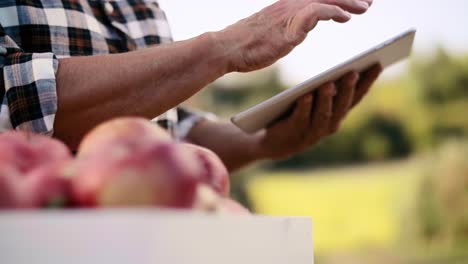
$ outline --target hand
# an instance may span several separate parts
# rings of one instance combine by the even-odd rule
[[[212,34],[216,40],[221,46],[227,57],[228,65],[228,70],[233,71],[246,72],[256,70],[270,65],[290,52],[305,39],[307,35],[317,24],[320,20],[332,20],[342,23],[347,22],[351,17],[350,13],[358,14],[365,13],[374,0],[281,0],[249,17],[238,22],[222,31]]]
[[[380,74],[382,70],[381,65],[375,65],[360,75],[355,72],[348,73],[335,83],[328,83],[319,88],[316,93],[303,96],[297,103],[293,112],[288,118],[277,123],[259,134],[256,146],[256,151],[261,158],[283,159],[303,151],[323,138],[335,133],[339,128],[341,123],[350,110],[361,101]]]

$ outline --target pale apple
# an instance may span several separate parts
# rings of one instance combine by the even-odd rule
[[[230,198],[222,198],[219,202],[217,209],[217,213],[222,213],[238,215],[251,215],[251,212],[245,207],[238,202]]]
[[[185,152],[180,146],[171,142],[160,142],[156,144],[141,145],[125,155],[105,155],[104,149],[101,156],[90,159],[82,159],[78,162],[77,175],[72,178],[72,187],[74,200],[79,206],[90,207],[114,207],[137,206],[152,206],[182,208],[190,208],[195,200],[195,193],[202,167],[192,153]],[[140,139],[134,138],[135,142]]]
[[[221,203],[222,197],[210,186],[206,184],[202,183],[200,183],[197,187],[195,200],[192,206],[192,209],[199,211],[206,212],[216,212],[218,209]]]
[[[146,119],[137,117],[119,117],[101,124],[96,127],[87,134],[79,145],[77,156],[81,158],[100,154],[104,148],[108,155],[124,156],[133,151],[145,146],[152,144],[168,142],[172,141],[171,136],[163,129]]]
[[[230,191],[229,173],[226,167],[222,161],[214,152],[210,150],[196,145],[185,143],[180,143],[187,152],[193,152],[197,157],[199,161],[203,166],[204,170],[201,176],[201,182],[205,183],[212,187],[215,191],[224,196],[228,196]]]
[[[206,184],[202,183],[198,185],[195,200],[192,206],[192,209],[199,211],[211,213],[222,214],[245,215],[251,215],[250,211],[238,202],[231,198],[222,196],[218,193],[210,186]]]

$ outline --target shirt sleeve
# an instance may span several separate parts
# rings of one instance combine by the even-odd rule
[[[211,113],[201,111],[197,111],[183,107],[177,107],[178,122],[175,126],[175,137],[182,140],[186,139],[186,138],[192,128],[200,121],[205,119],[215,121],[220,120],[217,116]]]
[[[55,116],[57,109],[56,76],[58,65],[58,60],[53,53],[31,53],[25,52],[5,33],[4,29],[0,24],[0,97],[1,101],[0,116],[0,132],[11,129],[19,130],[48,135],[52,135]]]

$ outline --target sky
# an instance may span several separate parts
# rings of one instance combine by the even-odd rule
[[[293,84],[303,81],[389,38],[409,28],[414,28],[418,29],[414,50],[414,54],[430,54],[440,45],[453,52],[468,52],[468,0],[374,0],[374,4],[365,15],[353,16],[351,21],[345,24],[340,24],[332,22],[322,22],[311,32],[306,40],[290,54],[278,62],[284,81]],[[183,40],[196,36],[204,32],[219,30],[237,21],[254,13],[275,1],[271,0],[202,0],[192,1],[170,0],[159,0],[169,19],[175,40]],[[388,71],[385,76],[392,76],[405,70],[405,63],[401,63]]]

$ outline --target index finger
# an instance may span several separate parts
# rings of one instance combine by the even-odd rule
[[[369,3],[367,1],[359,0],[317,0],[320,2],[324,4],[339,6],[341,8],[352,13],[357,14],[361,14],[365,12],[366,12],[369,7]]]

